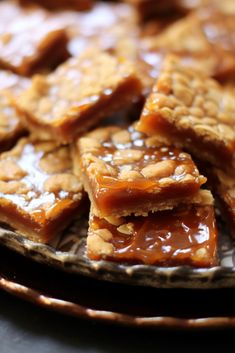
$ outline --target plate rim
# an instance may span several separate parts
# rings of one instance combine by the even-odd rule
[[[43,263],[64,271],[96,278],[109,281],[154,287],[165,288],[199,288],[203,289],[214,288],[222,288],[235,287],[235,266],[229,267],[216,266],[211,268],[193,268],[188,266],[166,267],[151,266],[139,264],[137,265],[127,265],[114,263],[106,261],[91,261],[82,259],[77,255],[59,251],[48,245],[34,242],[23,236],[8,229],[0,228],[0,244],[1,244],[17,252],[38,262]]]
[[[82,319],[124,326],[144,328],[167,329],[190,330],[225,328],[235,328],[235,317],[218,316],[214,317],[186,318],[182,318],[171,316],[151,316],[153,317],[137,316],[128,314],[124,314],[112,311],[92,309],[76,303],[66,300],[58,299],[54,297],[46,295],[42,292],[4,278],[5,277],[0,276],[0,288],[6,292],[19,298],[36,305],[52,311]]]

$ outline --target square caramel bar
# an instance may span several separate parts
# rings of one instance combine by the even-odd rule
[[[55,72],[47,76],[34,76],[31,87],[22,94],[16,103],[18,109],[27,126],[41,138],[45,139],[52,138],[63,143],[71,142],[77,135],[82,133],[115,111],[123,109],[130,106],[135,98],[139,96],[142,88],[140,81],[132,65],[125,60],[115,58],[108,54],[89,50],[78,58],[72,58],[68,61],[60,66]]]
[[[208,76],[212,76],[218,79],[223,80],[231,76],[235,71],[235,43],[233,34],[235,30],[235,26],[234,15],[230,15],[219,11],[210,7],[205,7],[175,22],[159,35],[154,37],[147,38],[146,43],[153,52],[173,53],[179,56],[184,64],[194,66],[205,72]]]
[[[60,28],[56,22],[47,11],[37,7],[33,7],[22,8],[12,1],[2,1],[0,5],[0,67],[11,70],[16,73],[26,76],[43,69],[47,69],[59,63],[67,57],[67,38],[66,31]]]
[[[229,169],[234,168],[235,164],[234,158],[235,144],[235,108],[234,103],[235,97],[233,89],[224,88],[215,81],[196,69],[184,66],[176,56],[168,56],[165,61],[161,72],[152,92],[147,100],[139,122],[136,129],[149,135],[155,135],[164,140],[170,141],[177,146],[185,148],[199,159],[211,162],[214,165]]]
[[[0,156],[0,222],[5,223],[20,233],[35,241],[46,243],[66,227],[74,217],[79,215],[80,206],[84,207],[83,200],[84,194],[82,185],[78,178],[73,174],[71,169],[72,165],[71,160],[70,151],[68,147],[59,147],[53,142],[42,142],[34,140],[30,138],[25,138],[20,140],[16,146],[11,151],[5,152]]]
[[[161,211],[144,217],[112,217],[108,219],[102,219],[97,217],[91,212],[87,242],[87,249],[88,257],[92,260],[105,260],[130,263],[134,264],[141,263],[149,265],[168,266],[175,266],[188,265],[196,267],[210,267],[218,264],[217,253],[217,231],[215,223],[214,209],[211,203],[212,197],[209,191],[203,189],[204,201],[199,205],[188,205],[172,210]]]
[[[146,138],[132,127],[127,130],[119,127],[108,127],[95,130],[78,140],[74,153],[74,166],[75,174],[79,174],[92,203],[94,214],[102,218],[117,215],[124,216],[132,214],[139,215],[145,215],[149,212],[173,208],[182,203],[200,202],[199,188],[206,180],[199,172],[189,155],[176,148],[160,144],[158,140],[151,138]]]
[[[13,107],[10,101],[9,95],[16,97],[25,89],[29,86],[29,80],[21,77],[10,72],[6,71],[0,70],[0,107],[1,111],[0,116],[0,151],[7,150],[5,149],[11,148],[18,139],[20,137],[26,134],[26,130],[23,126],[20,120],[19,116],[17,112]]]

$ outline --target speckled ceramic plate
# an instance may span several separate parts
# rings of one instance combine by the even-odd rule
[[[79,220],[72,227],[59,237],[49,246],[33,242],[18,234],[4,228],[0,228],[0,243],[15,251],[39,262],[47,264],[64,270],[68,272],[84,275],[104,280],[135,285],[140,285],[161,288],[212,288],[235,287],[235,278],[234,255],[235,246],[229,237],[225,232],[221,232],[219,237],[220,241],[219,249],[220,257],[220,266],[208,269],[197,269],[189,267],[162,267],[142,265],[136,265],[120,264],[104,261],[91,261],[87,258],[85,248],[87,229],[87,220]]]
[[[188,329],[231,327],[235,327],[235,308],[234,303],[235,289],[216,289],[212,290],[186,289],[159,289],[147,287],[113,283],[106,281],[100,281],[76,274],[66,273],[36,262],[20,255],[6,248],[0,247],[0,288],[40,306],[67,314],[92,320],[100,320],[109,323],[144,327]],[[217,299],[216,304],[212,297]]]

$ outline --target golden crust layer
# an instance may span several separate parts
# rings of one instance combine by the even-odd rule
[[[114,58],[108,54],[97,52],[93,50],[88,51],[78,58],[73,58],[62,65],[53,73],[47,76],[34,76],[31,87],[20,96],[16,103],[16,106],[26,123],[39,137],[44,139],[53,138],[63,143],[70,142],[78,135],[108,116],[115,111],[130,106],[133,100],[140,95],[142,88],[138,77],[132,65],[125,60]]]
[[[225,160],[229,163],[228,168],[234,165],[233,159],[235,148],[235,110],[233,102],[235,98],[233,90],[225,89],[212,79],[208,78],[205,74],[193,68],[185,67],[176,56],[168,56],[165,61],[163,68],[158,80],[151,94],[148,98],[139,123],[138,122],[137,129],[150,135],[158,134],[160,139],[160,137],[170,139],[171,142],[179,146],[186,148],[200,159],[208,160],[216,165],[224,165]]]

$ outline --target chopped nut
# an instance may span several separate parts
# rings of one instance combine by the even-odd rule
[[[39,164],[40,168],[44,171],[49,174],[58,173],[65,171],[71,168],[72,163],[71,159],[70,154],[67,148],[59,148],[58,151],[54,151],[51,153],[49,153],[42,157]]]
[[[0,162],[0,180],[5,181],[17,180],[21,179],[27,174],[17,163],[12,160],[3,160],[1,161]]]
[[[117,229],[119,232],[124,234],[129,235],[133,234],[134,230],[134,224],[132,223],[128,223],[120,225]]]
[[[92,233],[94,234],[89,235],[87,239],[87,243],[88,251],[93,253],[94,255],[105,256],[109,256],[113,254],[114,248],[112,244],[106,242],[100,235],[101,234]]]
[[[129,149],[123,149],[125,150],[120,150],[115,152],[113,157],[113,161],[116,165],[120,165],[124,164],[133,163],[140,160],[141,159],[143,155],[143,151],[139,150]]]
[[[64,174],[57,174],[53,175],[47,179],[44,183],[44,187],[45,191],[54,193],[58,193],[59,191],[63,191],[76,193],[82,191],[82,185],[78,178],[71,174],[62,173]]]
[[[111,166],[107,164],[103,161],[98,158],[94,158],[95,161],[89,165],[90,166],[86,169],[90,172],[94,174],[97,174],[109,176],[116,176],[117,173],[116,173],[115,169],[111,167]]]
[[[7,182],[3,181],[0,181],[0,193],[7,194],[26,194],[29,190],[29,188],[23,182],[17,181],[11,181]]]
[[[171,160],[164,160],[166,161],[161,161],[155,164],[147,166],[141,170],[141,174],[143,174],[145,178],[159,178],[159,179],[172,175],[174,171],[175,167],[175,162]]]
[[[130,142],[131,140],[129,132],[125,130],[122,130],[117,132],[112,136],[112,140],[114,144],[126,144]]]
[[[119,175],[119,179],[124,180],[130,181],[134,181],[134,180],[142,178],[141,174],[139,172],[135,171],[130,171],[122,170]]]
[[[105,217],[104,219],[109,223],[113,225],[118,226],[122,224],[123,224],[124,220],[122,217],[119,217],[111,216],[109,217]]]
[[[99,236],[101,238],[106,241],[108,241],[112,239],[112,235],[110,231],[107,229],[99,229],[95,231],[95,234]]]
[[[82,154],[84,151],[89,152],[93,152],[100,148],[101,146],[100,142],[97,139],[89,137],[84,137],[80,139],[80,150]]]
[[[159,137],[153,136],[152,137],[146,138],[145,143],[146,146],[149,147],[157,147],[162,145],[162,142],[157,138]]]

